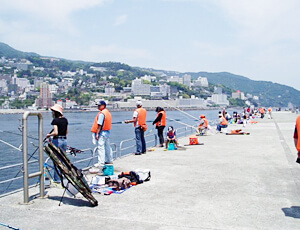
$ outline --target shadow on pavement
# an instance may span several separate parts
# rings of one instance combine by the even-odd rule
[[[292,206],[289,208],[282,208],[283,213],[284,211],[285,216],[296,218],[299,218],[300,220],[300,206]]]
[[[81,207],[85,206],[89,207],[93,207],[90,202],[86,201],[87,200],[78,199],[74,198],[64,197],[62,201],[62,204],[72,205],[74,206]],[[48,197],[48,199],[53,200],[60,201],[61,199],[61,197],[59,196],[52,196]]]

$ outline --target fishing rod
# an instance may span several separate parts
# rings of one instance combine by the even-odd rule
[[[166,100],[162,100],[165,104],[177,110],[190,117],[198,121],[200,120],[200,119],[182,110],[177,107],[171,105],[166,102],[164,101]]]

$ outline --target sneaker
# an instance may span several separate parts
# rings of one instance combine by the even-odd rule
[[[160,144],[159,147],[164,147],[164,145],[162,144]]]
[[[106,164],[113,164],[113,162],[111,161],[107,162],[104,163]]]
[[[300,164],[300,158],[297,158],[296,162]]]

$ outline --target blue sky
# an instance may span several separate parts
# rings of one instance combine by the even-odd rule
[[[254,80],[265,80],[288,85],[300,90],[299,72],[300,48],[300,1],[296,0],[127,0],[26,0],[0,0],[0,41],[6,43],[19,50],[36,52],[42,55],[78,60],[99,62],[106,61],[116,61],[135,66],[178,71],[183,72],[188,71],[229,72],[247,77]]]

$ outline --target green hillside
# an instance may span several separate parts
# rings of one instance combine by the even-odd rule
[[[31,56],[39,56],[38,54],[30,52],[25,52],[19,51],[15,49],[4,43],[0,42],[0,57],[4,56],[8,58],[25,58]]]
[[[300,106],[300,92],[294,88],[284,85],[267,81],[255,81],[245,77],[225,72],[215,73],[200,72],[196,73],[186,73],[192,75],[193,78],[198,78],[199,76],[206,77],[210,83],[215,84],[221,84],[230,88],[234,90],[241,90],[242,92],[249,93],[253,95],[259,96],[261,104],[264,106],[277,106],[282,107],[287,106],[289,102],[290,102],[297,106]]]

